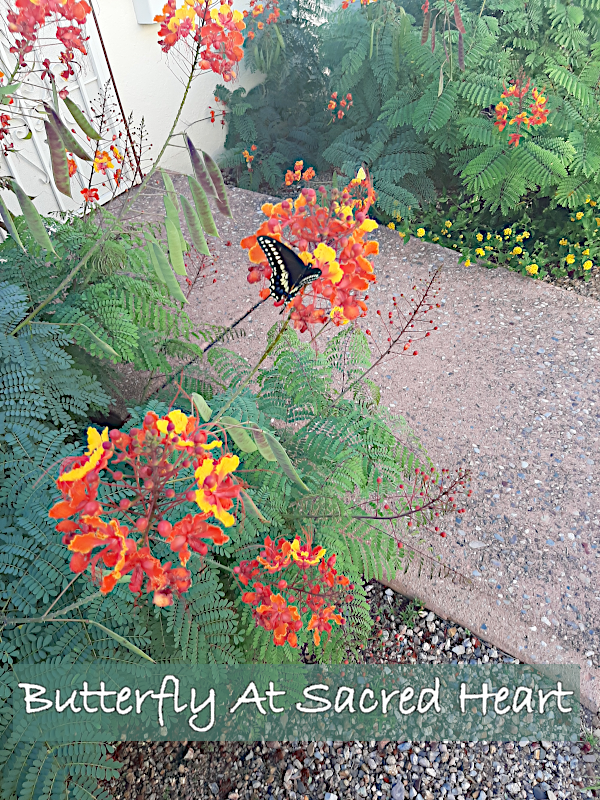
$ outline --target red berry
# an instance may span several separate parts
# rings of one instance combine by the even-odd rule
[[[446,536],[446,532],[441,532],[440,535],[443,538],[447,537]]]
[[[381,484],[382,480],[382,479],[383,478],[379,477],[378,476],[376,480],[377,484]]]

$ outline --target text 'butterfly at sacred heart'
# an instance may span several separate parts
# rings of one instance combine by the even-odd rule
[[[320,269],[305,265],[296,253],[276,239],[268,236],[258,236],[257,242],[265,254],[272,271],[272,276],[270,280],[270,296],[274,297],[277,301],[293,299],[303,287],[320,278],[322,274]]]

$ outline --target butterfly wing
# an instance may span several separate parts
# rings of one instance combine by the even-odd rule
[[[257,240],[259,245],[265,254],[272,271],[272,277],[270,283],[271,296],[277,300],[286,299],[291,299],[305,286],[321,277],[322,273],[318,268],[306,266],[294,251],[272,237],[264,236],[259,236]]]

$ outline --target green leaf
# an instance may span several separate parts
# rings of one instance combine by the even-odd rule
[[[165,171],[161,169],[161,173],[167,194],[167,195],[175,207],[176,209],[177,202],[175,189],[171,178]]]
[[[44,103],[44,107],[52,121],[58,132],[66,150],[74,154],[82,160],[90,162],[92,158],[77,141],[62,121],[58,115],[48,104]]]
[[[213,218],[207,196],[199,182],[193,176],[189,176],[188,179],[192,195],[196,208],[197,213],[205,232],[211,236],[220,237]]]
[[[4,97],[6,95],[12,94],[20,87],[21,83],[17,83],[4,86],[0,86],[0,97]]]
[[[155,241],[152,244],[159,269],[163,276],[169,292],[172,297],[183,303],[188,302],[176,278],[164,252],[160,246]]]
[[[228,416],[223,416],[220,421],[223,427],[231,437],[238,448],[245,453],[251,453],[257,451],[257,446],[246,429],[239,420]]]
[[[307,491],[311,491],[301,479],[291,461],[286,451],[277,439],[269,432],[263,430],[263,434],[273,453],[278,463],[287,477]]]
[[[200,220],[194,207],[186,197],[181,194],[180,201],[184,216],[193,245],[199,253],[206,255],[211,255],[202,229]]]
[[[11,184],[13,190],[16,195],[24,217],[31,233],[36,242],[44,249],[55,254],[56,253],[46,230],[42,219],[31,200],[19,185],[12,179]]]
[[[265,460],[272,462],[277,460],[275,455],[266,439],[263,431],[259,428],[255,426],[252,428],[252,432],[259,451]]]
[[[224,182],[220,171],[215,161],[207,153],[203,151],[204,160],[217,194],[217,205],[220,212],[226,216],[233,217],[229,204],[228,198]]]
[[[86,325],[82,323],[77,323],[80,327],[84,328],[87,333],[90,337],[105,353],[111,357],[116,359],[121,360],[119,355],[108,343],[104,341],[99,337]]]
[[[166,285],[166,281],[159,266],[154,249],[152,243],[148,243],[147,248],[149,258],[152,265],[155,271],[157,277],[160,282]]]
[[[179,232],[172,219],[167,216],[165,223],[170,259],[174,272],[183,277],[187,275],[184,262]]]
[[[279,44],[282,50],[285,50],[285,43],[280,32],[278,27],[277,24],[273,24],[272,28],[273,27],[275,31]]]
[[[52,119],[48,118],[44,122],[50,154],[52,171],[53,176],[56,187],[61,193],[70,198],[72,197],[71,192],[69,170],[67,156],[64,143],[59,132]]]
[[[8,208],[0,196],[0,215],[2,218],[8,232],[19,247],[25,252],[26,252],[22,243],[10,212]]]
[[[217,193],[214,185],[203,161],[200,155],[189,137],[187,135],[185,138],[193,169],[197,180],[200,184],[207,195],[217,197]]]
[[[272,524],[268,519],[266,519],[260,510],[256,505],[253,499],[247,492],[243,490],[244,500],[244,508],[248,510],[262,522],[266,524]]]
[[[153,663],[157,663],[153,659],[132,643],[122,636],[116,633],[100,623],[88,619],[82,621],[88,624],[95,625],[106,633],[112,638],[119,642],[120,644],[136,654]]]
[[[204,421],[207,422],[211,419],[212,415],[212,410],[202,395],[198,394],[200,393],[193,392],[191,396],[193,402],[201,416]]]
[[[88,121],[81,110],[78,107],[70,98],[66,97],[64,101],[72,116],[76,123],[86,136],[93,140],[100,141],[101,136],[92,126]]]

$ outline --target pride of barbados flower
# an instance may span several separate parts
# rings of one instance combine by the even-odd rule
[[[335,567],[336,558],[335,553],[325,560],[325,549],[313,543],[311,534],[303,540],[298,536],[291,542],[281,537],[277,543],[267,537],[264,542],[264,549],[257,558],[251,561],[244,561],[234,569],[234,573],[242,586],[252,590],[243,592],[241,601],[253,607],[253,615],[256,625],[273,632],[274,645],[298,647],[298,633],[305,627],[306,631],[312,631],[315,646],[320,646],[322,633],[326,633],[328,641],[332,631],[332,623],[340,626],[346,623],[339,608],[340,602],[350,602],[354,597],[346,593],[354,588],[347,577],[338,573]],[[278,581],[274,576],[285,572]]]
[[[265,283],[271,279],[271,269],[257,239],[260,234],[270,236],[297,250],[302,261],[321,270],[322,277],[310,284],[291,301],[291,317],[294,327],[303,332],[313,325],[325,323],[329,318],[337,327],[366,314],[367,306],[361,296],[376,279],[370,256],[379,253],[378,242],[365,240],[365,236],[377,228],[377,223],[366,215],[375,198],[371,182],[363,168],[342,190],[332,190],[330,198],[324,186],[317,190],[305,186],[295,201],[287,200],[277,204],[267,203],[261,207],[267,219],[260,227],[255,235],[244,238],[241,242],[242,248],[247,249],[251,264],[247,278],[250,283],[261,283],[261,297],[269,297],[269,290]],[[302,171],[302,162],[296,162],[294,176]]]
[[[73,572],[80,573],[91,567],[93,578],[99,577],[101,591],[108,594],[123,576],[130,574],[129,589],[141,594],[144,579],[146,592],[152,593],[154,605],[165,606],[173,603],[173,593],[182,594],[191,586],[191,574],[186,567],[193,551],[202,558],[207,555],[209,545],[221,546],[230,538],[215,521],[228,528],[236,522],[234,504],[241,504],[242,486],[233,475],[239,464],[239,457],[223,451],[225,446],[208,424],[202,426],[197,418],[174,409],[163,417],[148,411],[141,427],[129,431],[88,429],[88,448],[83,455],[65,459],[56,482],[63,498],[49,511],[49,516],[58,521],[55,529],[64,535],[62,541],[72,553],[70,565]],[[181,564],[174,568],[171,561],[163,563],[152,553],[151,544],[159,536]],[[222,451],[218,458],[212,458],[214,450]],[[181,508],[189,512],[182,517]]]

